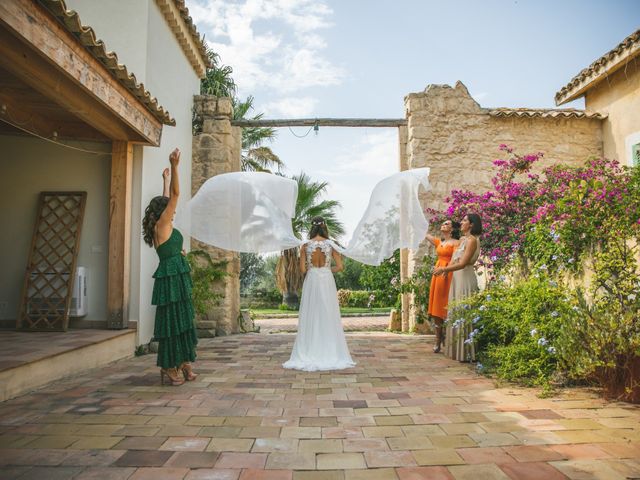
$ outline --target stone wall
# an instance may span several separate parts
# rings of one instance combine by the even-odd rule
[[[538,165],[538,169],[559,163],[579,165],[592,156],[602,156],[602,120],[583,115],[555,116],[540,110],[530,116],[517,116],[513,110],[505,116],[495,116],[494,110],[484,109],[472,98],[463,84],[459,82],[453,87],[446,85],[429,85],[424,92],[408,94],[405,98],[405,109],[408,122],[408,132],[406,158],[401,160],[401,167],[411,168],[430,167],[431,190],[421,196],[422,206],[440,209],[445,205],[444,200],[453,189],[466,189],[478,192],[491,188],[490,180],[494,172],[492,161],[502,156],[497,147],[503,143],[513,147],[518,153],[544,152],[544,158]],[[426,250],[426,245],[417,251],[409,253],[408,264],[403,279],[411,275],[417,259],[422,257]],[[410,314],[409,329],[415,328],[414,316]],[[403,301],[403,312],[409,311],[408,303]]]
[[[232,106],[230,99],[199,95],[194,97],[194,111],[202,120],[202,132],[193,136],[192,181],[192,196],[196,193],[202,184],[211,177],[219,174],[240,171],[241,139],[241,128],[231,126]],[[199,333],[203,336],[210,334],[225,335],[238,332],[238,318],[240,311],[240,290],[239,281],[240,263],[239,254],[225,250],[212,247],[192,239],[191,244],[192,250],[199,249],[207,251],[214,261],[227,261],[227,275],[215,291],[224,295],[219,307],[215,307],[202,318],[197,319]]]

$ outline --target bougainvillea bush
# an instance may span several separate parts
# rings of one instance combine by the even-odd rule
[[[459,221],[466,213],[479,213],[483,219],[482,254],[481,262],[488,270],[487,289],[455,307],[455,316],[474,325],[472,338],[466,340],[476,342],[482,369],[496,373],[500,378],[545,386],[557,378],[599,381],[611,396],[640,401],[640,173],[638,168],[624,167],[612,160],[590,159],[577,168],[558,164],[534,174],[532,170],[543,154],[518,155],[505,144],[499,148],[509,158],[494,160],[496,173],[492,181],[493,189],[483,193],[453,190],[444,212],[431,212],[437,222],[448,217]]]

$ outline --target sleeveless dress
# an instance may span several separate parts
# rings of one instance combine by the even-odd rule
[[[190,266],[182,254],[183,238],[180,232],[174,228],[168,240],[159,245],[156,249],[160,262],[158,267],[153,275],[154,281],[152,300],[152,304],[157,306],[156,310],[154,330],[154,338],[159,344],[158,348],[157,365],[164,369],[178,367],[185,362],[193,362],[196,358],[197,337],[194,320],[195,314],[191,295],[192,289],[192,280],[190,274]]]
[[[343,329],[334,276],[330,268],[333,248],[329,240],[309,241],[305,246],[307,272],[303,285],[299,313],[298,329],[291,355],[289,360],[283,364],[283,368],[308,371],[331,370],[338,370],[352,367],[357,364],[352,360],[347,344]],[[311,256],[316,249],[320,249],[324,255],[325,259],[324,265],[316,268],[311,262]]]
[[[432,276],[430,285],[428,311],[429,315],[444,319],[446,318],[450,286],[453,275],[449,274],[448,275]],[[435,240],[437,259],[435,268],[448,266],[450,262],[456,246],[452,244],[447,245],[443,245],[440,239]]]
[[[475,360],[475,349],[473,343],[465,344],[464,342],[469,336],[472,330],[472,326],[467,322],[460,328],[454,326],[452,321],[447,322],[445,356],[462,362]],[[463,269],[454,271],[449,293],[449,303],[461,300],[477,292],[478,288],[477,277],[473,266],[479,257],[480,249],[480,242],[476,236],[477,243],[477,247],[468,264]],[[453,263],[458,261],[463,255],[465,250],[468,237],[463,236],[457,248],[454,252],[451,261]]]

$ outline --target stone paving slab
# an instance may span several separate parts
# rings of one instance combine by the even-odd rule
[[[491,380],[476,374],[469,365],[452,361],[431,352],[430,338],[377,332],[347,334],[348,343],[358,366],[344,371],[302,372],[281,369],[287,359],[295,336],[288,334],[248,334],[202,340],[197,365],[199,379],[179,387],[161,386],[153,355],[118,362],[80,376],[64,379],[31,393],[0,404],[0,479],[155,479],[297,480],[546,479],[640,479],[640,407],[603,401],[594,390],[570,389],[553,398],[540,398],[538,390],[513,387],[497,388]]]

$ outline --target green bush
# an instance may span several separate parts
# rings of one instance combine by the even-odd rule
[[[479,369],[487,373],[494,373],[501,379],[529,385],[549,386],[555,375],[559,365],[561,352],[558,346],[562,332],[563,325],[575,319],[575,313],[571,308],[565,290],[540,270],[527,279],[509,285],[499,282],[492,283],[489,288],[451,307],[451,321],[463,322],[472,326],[471,338],[464,340],[475,342],[478,353]]]

